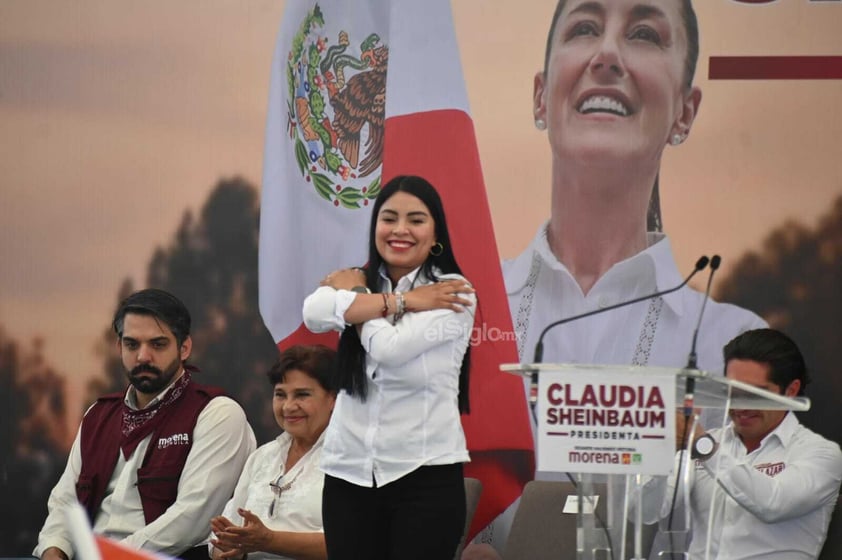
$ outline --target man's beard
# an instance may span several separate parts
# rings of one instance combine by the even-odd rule
[[[130,383],[137,391],[145,394],[154,395],[159,393],[170,383],[181,367],[181,362],[177,357],[165,370],[161,370],[150,364],[141,364],[132,369],[128,374],[128,378]],[[152,373],[155,377],[143,376],[138,375],[145,372]]]

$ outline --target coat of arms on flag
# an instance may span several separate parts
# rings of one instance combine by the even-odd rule
[[[299,170],[320,196],[338,207],[359,208],[375,198],[380,191],[380,173],[384,141],[386,82],[389,50],[377,33],[371,33],[355,46],[351,34],[342,28],[333,42],[324,32],[325,15],[317,3],[306,16],[293,39],[287,62],[287,85],[289,90],[288,123],[290,136],[295,142],[295,155]]]

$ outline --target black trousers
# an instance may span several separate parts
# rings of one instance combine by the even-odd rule
[[[466,506],[462,463],[448,465],[424,466],[396,481],[382,487],[366,488],[326,475],[324,483],[322,512],[325,536],[329,560],[452,560],[464,530]]]

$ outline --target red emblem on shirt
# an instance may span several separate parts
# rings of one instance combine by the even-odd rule
[[[775,477],[784,470],[786,466],[784,462],[777,462],[775,463],[766,463],[755,466],[755,469],[771,477]]]

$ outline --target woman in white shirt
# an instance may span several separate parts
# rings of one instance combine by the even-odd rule
[[[323,515],[328,553],[331,560],[452,559],[465,526],[465,500],[462,464],[469,459],[459,413],[468,411],[469,347],[476,303],[472,288],[461,274],[452,251],[441,199],[431,184],[417,176],[397,176],[385,185],[374,203],[369,239],[369,257],[367,267],[335,271],[326,277],[319,288],[304,301],[305,325],[314,332],[341,331],[338,353],[340,391],[336,401],[335,418],[327,430],[321,466],[326,475],[323,499]]]
[[[213,560],[229,558],[270,559],[325,560],[327,555],[322,527],[321,499],[324,476],[318,467],[323,447],[324,433],[332,414],[336,397],[335,379],[336,365],[335,352],[323,346],[294,346],[281,353],[280,360],[267,374],[273,390],[273,413],[278,424],[284,431],[279,437],[255,450],[247,461],[233,495],[222,515],[211,519],[211,551]]]

